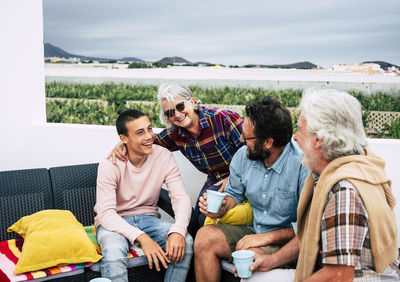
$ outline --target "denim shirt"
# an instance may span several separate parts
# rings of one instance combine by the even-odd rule
[[[249,160],[246,155],[247,146],[243,146],[234,156],[230,165],[230,176],[224,192],[235,199],[236,203],[240,203],[247,197],[253,210],[253,226],[248,226],[256,233],[263,233],[283,228],[290,227],[297,219],[297,207],[300,194],[306,178],[309,173],[309,169],[302,165],[302,152],[294,141],[290,141],[285,147],[281,155],[270,168],[265,168],[264,163],[260,161]]]

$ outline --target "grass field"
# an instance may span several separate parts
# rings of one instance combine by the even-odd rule
[[[114,125],[117,117],[122,111],[128,109],[129,101],[149,101],[156,103],[136,104],[135,107],[145,112],[152,121],[154,127],[164,127],[159,121],[159,106],[156,102],[157,85],[143,86],[110,83],[96,84],[65,84],[57,82],[46,83],[46,98],[66,98],[64,99],[48,99],[46,104],[47,122],[64,123],[97,124],[102,125]],[[190,87],[195,97],[205,104],[234,105],[246,105],[250,100],[259,99],[267,95],[273,96],[287,107],[295,107],[299,105],[302,93],[302,89],[289,89],[278,91],[273,91],[260,88],[238,88],[224,87],[210,88]],[[365,96],[362,92],[352,92],[351,94],[359,100],[362,106],[364,127],[368,126],[368,116],[371,111],[385,111],[400,112],[400,98],[380,93],[370,97]],[[378,133],[379,137],[399,138],[400,132],[400,123],[398,119],[387,123],[384,132]],[[293,116],[294,127],[296,127],[297,116]],[[244,113],[239,113],[242,117]]]

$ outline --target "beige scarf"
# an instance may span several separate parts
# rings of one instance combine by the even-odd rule
[[[338,181],[345,179],[351,183],[357,190],[362,199],[367,211],[369,219],[371,247],[375,269],[378,273],[383,271],[398,257],[397,240],[397,229],[395,215],[393,209],[395,205],[395,199],[391,191],[391,182],[386,176],[384,169],[385,162],[367,149],[364,155],[356,155],[341,157],[331,161],[321,174],[314,191],[314,180],[310,172],[302,190],[299,201],[297,214],[298,230],[298,236],[300,247],[300,251],[296,271],[295,281],[301,281],[312,275],[314,270],[319,249],[320,233],[320,226],[325,203],[329,192]]]

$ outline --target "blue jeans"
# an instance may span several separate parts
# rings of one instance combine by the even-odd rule
[[[128,282],[128,276],[127,269],[128,261],[126,257],[128,253],[131,244],[125,237],[115,232],[112,232],[107,230],[101,226],[98,226],[97,233],[97,239],[102,250],[103,258],[100,262],[100,268],[102,277],[106,277],[110,279],[114,282]],[[137,227],[149,236],[165,250],[166,244],[171,223],[162,220],[155,216],[149,215],[136,215],[138,216],[123,217],[123,219],[133,226]],[[168,264],[168,268],[165,275],[164,281],[185,281],[190,265],[193,252],[193,239],[188,233],[185,238],[185,254],[183,260],[175,264],[172,262]]]

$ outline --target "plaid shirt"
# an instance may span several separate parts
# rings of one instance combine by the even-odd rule
[[[229,176],[229,165],[232,158],[235,153],[243,144],[240,140],[240,136],[242,131],[242,125],[243,121],[238,114],[227,110],[223,110],[216,108],[211,108],[201,107],[199,110],[200,133],[195,139],[186,129],[179,127],[167,128],[162,131],[156,136],[155,143],[167,148],[172,151],[180,150],[185,157],[200,171],[207,174],[208,177],[202,191],[207,187]]]
[[[398,281],[400,278],[396,272],[398,269],[398,260],[393,263],[392,268],[388,267],[383,273],[375,273],[374,262],[371,250],[370,240],[368,215],[362,200],[357,191],[351,183],[345,180],[342,180],[336,183],[328,195],[323,214],[321,224],[320,256],[318,257],[317,264],[321,267],[326,264],[355,266],[354,281]]]

